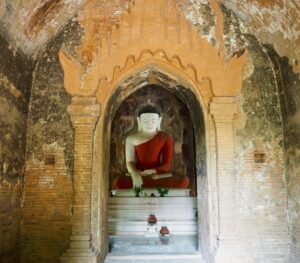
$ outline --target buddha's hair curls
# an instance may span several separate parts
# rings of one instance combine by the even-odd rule
[[[138,116],[142,115],[140,114],[149,113],[155,113],[159,115],[160,117],[160,113],[158,109],[151,105],[146,105],[146,106],[140,109],[138,113]]]

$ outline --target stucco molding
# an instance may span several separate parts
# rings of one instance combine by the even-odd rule
[[[207,40],[203,39],[195,27],[188,22],[184,16],[180,16],[174,1],[161,1],[137,0],[132,7],[130,13],[122,14],[118,28],[114,26],[105,39],[97,37],[97,26],[102,22],[97,20],[97,14],[93,11],[97,1],[91,1],[81,13],[81,23],[84,27],[85,35],[81,44],[77,50],[77,57],[72,57],[61,49],[59,56],[64,72],[64,82],[66,89],[71,95],[90,96],[96,93],[100,81],[105,80],[109,83],[126,68],[133,64],[151,57],[173,65],[185,72],[198,82],[206,78],[211,78],[213,96],[234,96],[238,94],[241,88],[244,65],[247,59],[247,50],[239,57],[235,56],[226,62],[224,55],[224,47],[219,45],[214,47]],[[145,12],[145,3],[148,7]],[[221,27],[219,22],[217,27]],[[91,17],[95,17],[94,21]]]
[[[96,98],[92,97],[84,98],[86,97],[73,97],[71,103],[68,107],[67,110],[71,118],[73,126],[76,128],[78,126],[88,126],[95,127],[95,125],[99,117],[101,112],[100,105],[97,103]]]

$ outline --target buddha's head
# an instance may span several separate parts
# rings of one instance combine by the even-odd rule
[[[140,110],[139,112],[139,116],[137,118],[138,126],[138,130],[142,132],[146,132],[149,133],[154,132],[160,130],[161,119],[159,111],[154,107],[150,105],[148,105]]]

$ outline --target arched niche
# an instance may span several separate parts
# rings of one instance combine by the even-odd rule
[[[157,85],[176,95],[179,100],[183,101],[189,112],[192,123],[194,135],[195,155],[195,172],[197,179],[197,206],[199,212],[198,221],[198,248],[200,253],[206,258],[210,257],[216,245],[214,237],[218,230],[218,214],[216,192],[216,173],[215,146],[214,142],[215,138],[215,132],[212,119],[207,112],[207,107],[199,93],[199,89],[188,82],[175,76],[152,65],[146,66],[144,66],[131,75],[127,75],[119,80],[105,97],[109,99],[105,102],[101,101],[102,109],[102,113],[95,130],[94,147],[94,156],[92,194],[92,224],[93,240],[95,245],[101,253],[106,254],[108,250],[107,216],[108,212],[110,147],[112,121],[118,109],[123,101],[130,95],[148,85]]]
[[[171,135],[173,139],[173,158],[171,171],[178,175],[186,175],[189,179],[190,183],[187,189],[189,189],[191,196],[196,196],[196,188],[195,157],[194,130],[189,111],[186,104],[167,86],[164,87],[157,84],[153,84],[141,88],[134,92],[123,100],[112,119],[110,149],[110,173],[109,171],[110,182],[109,189],[113,190],[113,183],[117,176],[124,176],[127,172],[125,157],[125,138],[131,133],[137,130],[137,123],[136,118],[139,110],[146,105],[151,105],[158,109],[161,113],[162,120],[161,129]],[[205,139],[201,139],[202,149],[202,158],[201,162],[204,167],[205,157]]]

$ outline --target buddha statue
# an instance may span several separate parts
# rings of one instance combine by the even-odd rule
[[[127,176],[125,175],[121,175],[115,178],[113,182],[113,189],[128,189],[136,187],[149,188],[186,188],[189,184],[189,179],[187,176],[177,175],[171,172],[173,153],[173,137],[167,133],[160,130],[160,126],[162,118],[155,107],[149,105],[140,110],[137,118],[138,130],[128,135],[125,142],[126,165],[128,172]]]

